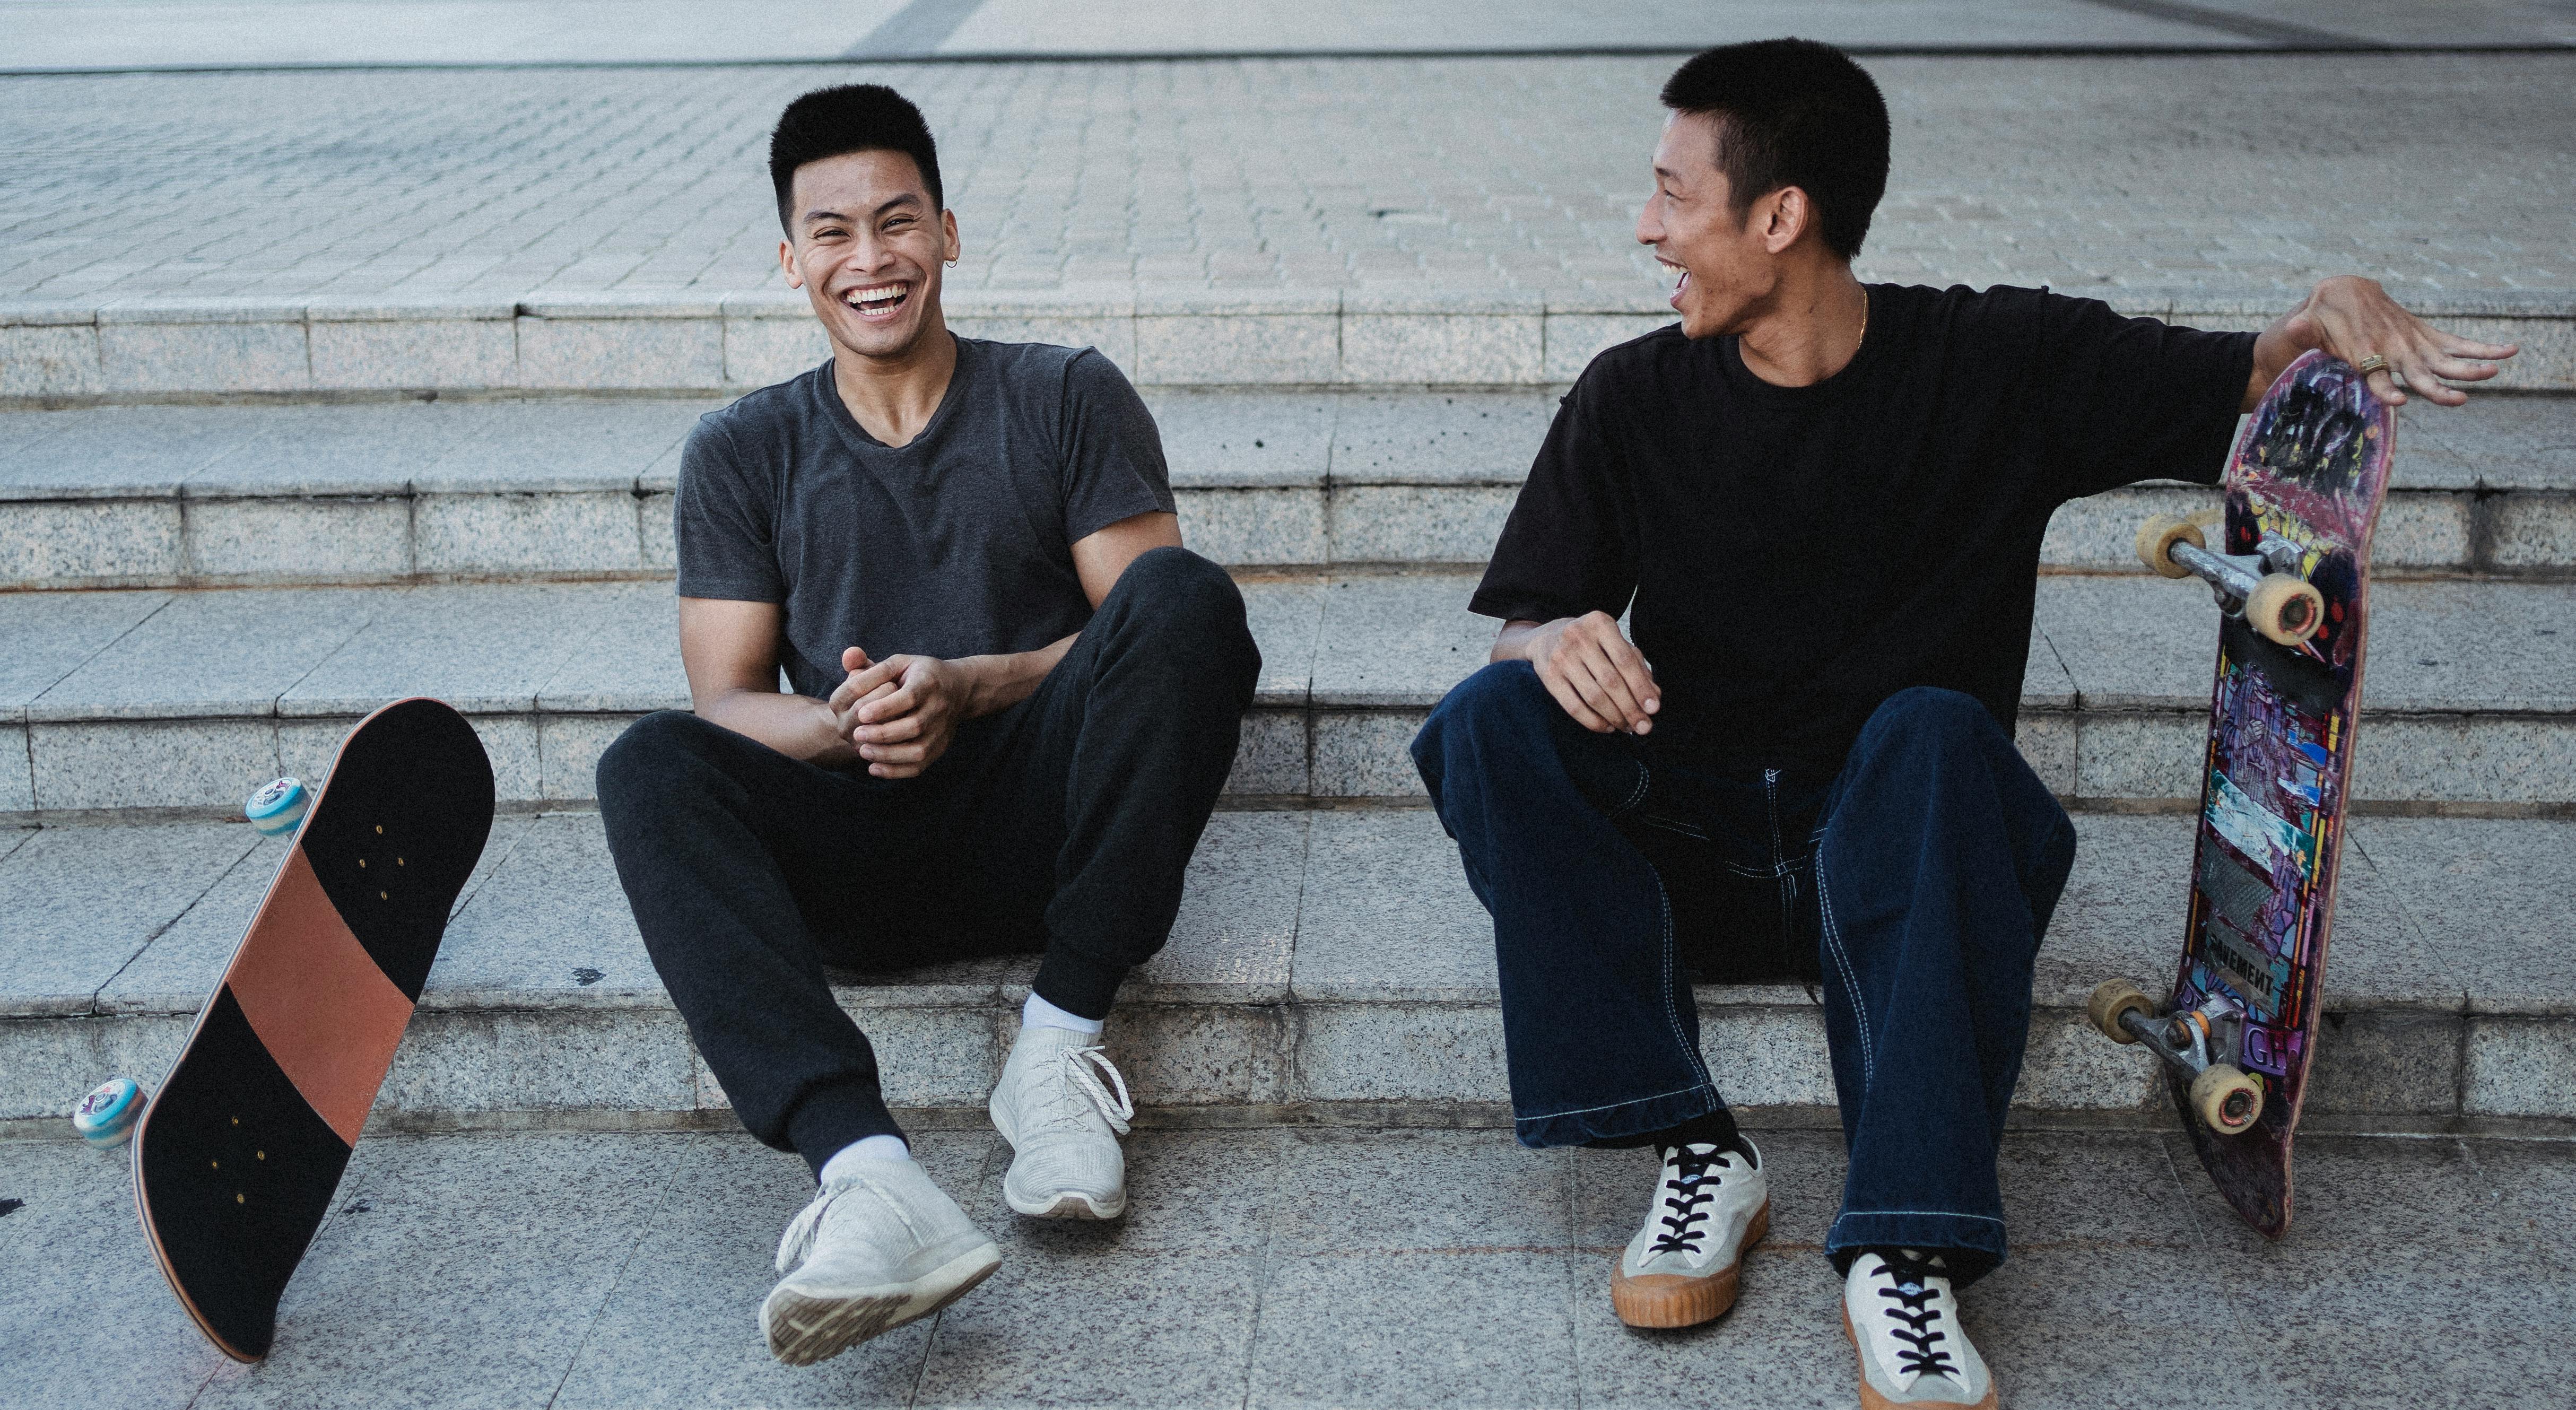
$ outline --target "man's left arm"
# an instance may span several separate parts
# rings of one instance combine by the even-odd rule
[[[960,723],[1008,708],[1031,694],[1079,636],[1075,632],[1033,651],[949,659],[901,654],[873,663],[854,647],[843,659],[850,676],[828,702],[871,775],[884,778],[915,777],[945,753]],[[1135,515],[1085,536],[1070,546],[1075,568],[1089,602],[1097,609],[1134,559],[1155,547],[1182,547],[1176,514],[1158,511]]]
[[[2438,330],[2398,305],[2376,281],[2356,276],[2340,276],[2321,281],[2299,307],[2282,316],[2260,334],[2254,346],[2253,366],[2239,411],[2251,412],[2276,378],[2300,355],[2317,348],[2358,367],[2374,356],[2385,361],[2366,377],[2372,392],[2390,405],[2403,405],[2412,393],[2444,406],[2461,406],[2468,395],[2445,382],[2479,382],[2497,375],[2496,362],[2516,355],[2517,346],[2480,343]]]

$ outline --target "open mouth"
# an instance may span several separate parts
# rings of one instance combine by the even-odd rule
[[[910,291],[909,283],[896,282],[855,288],[844,292],[843,302],[867,321],[884,321],[894,318],[908,302]]]
[[[1675,278],[1668,296],[1668,303],[1678,309],[1683,294],[1687,289],[1690,282],[1690,275],[1687,269],[1671,262],[1659,259],[1658,263]]]

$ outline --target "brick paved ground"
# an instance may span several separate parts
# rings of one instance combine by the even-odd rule
[[[2554,0],[2232,0],[1588,0],[1329,0],[1211,5],[1202,0],[1120,0],[1115,4],[1068,4],[1061,0],[763,0],[757,25],[741,21],[741,7],[667,0],[0,0],[11,20],[0,66],[19,71],[376,64],[715,62],[975,55],[1028,59],[1067,55],[1664,52],[1780,32],[1884,52],[2403,47],[2576,45],[2576,12]]]
[[[1647,292],[1652,266],[1629,240],[1667,60],[1513,59],[127,75],[0,79],[0,297],[102,301],[199,295],[483,294],[756,286],[768,276],[773,229],[760,154],[767,122],[794,92],[861,74],[894,82],[923,101],[936,126],[970,254],[960,282],[1003,289],[1118,284]],[[2263,296],[2354,268],[2416,293],[2576,288],[2566,194],[2576,187],[2576,54],[2414,55],[2231,58],[1872,60],[1898,117],[1896,176],[1862,266],[1871,277],[2172,287]]]

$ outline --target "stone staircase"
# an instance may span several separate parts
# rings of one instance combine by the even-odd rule
[[[726,399],[705,395],[178,406],[120,405],[54,412],[0,412],[0,589],[337,584],[668,576],[678,450],[695,418]],[[1556,405],[1553,390],[1175,388],[1150,387],[1190,542],[1216,560],[1247,569],[1482,564]],[[2556,396],[2493,396],[2456,412],[2424,407],[2402,413],[2396,478],[2374,548],[2381,574],[2563,581],[2576,576],[2576,404]],[[2058,514],[2044,551],[2052,569],[2136,573],[2129,539],[2149,512],[2198,512],[2217,503],[2204,487],[2147,485],[2074,502]]]
[[[1171,944],[1130,982],[1111,1032],[1113,1052],[1145,1100],[1171,1120],[1499,1124],[1505,1091],[1491,936],[1433,816],[1423,809],[1223,811],[1211,822]],[[2568,821],[2362,817],[2353,826],[2312,1115],[2368,1130],[2515,1127],[2576,1118],[2576,967],[2567,957],[2562,894],[2576,827]],[[501,818],[378,1106],[386,1123],[420,1128],[565,1124],[663,1126],[721,1121],[724,1095],[699,1063],[643,951],[610,867],[595,812]],[[7,836],[0,877],[13,901],[0,920],[0,1122],[39,1132],[105,1074],[163,1072],[274,872],[280,848],[234,823],[46,827]],[[2040,961],[2035,1024],[2018,1100],[2030,1121],[2131,1124],[2162,1120],[2160,1087],[2146,1061],[2091,1034],[2080,1007],[2093,982],[2114,972],[2161,979],[2189,857],[2189,819],[2081,812],[2079,866]],[[841,1001],[877,1042],[897,1104],[970,1119],[990,1088],[1034,960],[959,964],[841,986]],[[1702,987],[1703,1046],[1733,1101],[1783,1120],[1815,1120],[1833,1100],[1816,997],[1796,985]]]
[[[804,295],[768,282],[735,291],[697,286],[537,293],[514,300],[464,294],[303,298],[148,296],[0,300],[0,400],[31,405],[258,396],[316,398],[431,392],[749,391],[808,368],[828,353]],[[1597,351],[1672,321],[1652,288],[1621,296],[1500,288],[1226,288],[1123,284],[1016,290],[946,289],[941,302],[952,328],[971,336],[1099,347],[1143,386],[1329,385],[1375,387],[1544,385],[1570,382]],[[2460,336],[2521,346],[2496,385],[2525,390],[2576,391],[2576,303],[2564,288],[2409,289],[2408,307]],[[2122,312],[2208,329],[2260,329],[2287,305],[2280,288],[2117,285],[2098,292]]]
[[[379,1109],[402,1126],[692,1125],[728,1119],[642,951],[587,805],[597,753],[639,713],[687,706],[671,621],[669,510],[680,440],[741,369],[792,367],[808,325],[724,306],[686,315],[499,313],[415,342],[465,369],[435,401],[380,395],[418,382],[400,319],[233,317],[151,323],[158,346],[107,318],[0,329],[1,350],[50,325],[118,376],[1,388],[23,407],[0,416],[0,813],[0,1129],[41,1132],[103,1075],[165,1067],[277,864],[278,848],[227,818],[270,775],[320,772],[350,721],[395,695],[436,694],[473,716],[498,771],[504,810]],[[1504,1092],[1490,936],[1402,752],[1425,711],[1484,658],[1492,627],[1463,606],[1574,358],[1639,315],[1513,307],[1148,312],[1114,302],[1087,324],[1061,301],[971,331],[1118,343],[1163,424],[1189,541],[1237,570],[1266,664],[1226,807],[1210,827],[1171,946],[1131,983],[1112,1045],[1159,1120],[1499,1123]],[[2576,1119],[2576,980],[2562,908],[2576,829],[2576,402],[2528,393],[2406,415],[2380,549],[2369,697],[2315,1117],[2364,1129],[2525,1128]],[[2208,490],[2154,485],[2069,505],[2050,528],[2020,734],[2025,753],[2078,811],[2083,857],[2042,959],[2039,1014],[2019,1102],[2031,1122],[2150,1124],[2166,1119],[2152,1071],[2082,1028],[2083,993],[2112,971],[2157,982],[2177,925],[2213,623],[2205,594],[2134,572],[2126,542],[2144,512],[2210,505]],[[932,1122],[980,1107],[1032,962],[948,966],[840,989],[885,1054],[892,1096]],[[1782,1120],[1823,1120],[1832,1100],[1815,997],[1794,985],[1702,988],[1707,1050],[1735,1100]],[[615,353],[637,367],[712,332],[698,378],[592,375]],[[319,374],[375,346],[392,380]],[[208,367],[287,367],[300,347],[307,378],[210,375]],[[559,354],[586,378],[531,379],[527,369]]]
[[[228,815],[256,783],[277,772],[320,774],[348,726],[378,703],[407,694],[434,694],[473,716],[494,759],[502,799],[519,807],[588,801],[597,754],[640,713],[687,706],[668,581],[0,594],[0,634],[11,643],[0,693],[0,809],[64,821],[132,810]],[[2355,798],[2382,811],[2512,814],[2564,812],[2576,784],[2576,591],[2556,582],[2398,581],[2376,587],[2368,724],[2355,769]],[[1266,663],[1229,791],[1245,801],[1401,799],[1420,793],[1403,746],[1433,703],[1486,659],[1494,624],[1466,613],[1472,573],[1338,573],[1247,576],[1242,586]],[[2067,575],[2043,579],[2024,692],[2021,745],[2046,780],[2069,798],[2112,806],[2183,806],[2194,800],[2214,625],[2206,594],[2153,577]]]

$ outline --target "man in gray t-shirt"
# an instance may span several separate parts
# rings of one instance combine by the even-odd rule
[[[680,596],[784,605],[782,667],[794,692],[825,700],[846,680],[841,653],[856,644],[877,658],[908,653],[951,659],[1037,651],[1079,631],[1093,613],[1073,545],[1142,516],[1155,517],[1127,533],[1169,538],[1174,505],[1156,426],[1135,391],[1113,364],[1096,350],[954,338],[954,368],[945,398],[909,442],[889,446],[858,421],[835,388],[836,359],[703,418],[684,448],[676,522]]]
[[[1119,1141],[1134,1107],[1099,1038],[1122,977],[1161,947],[1178,910],[1184,871],[1230,769],[1259,665],[1239,594],[1223,570],[1182,548],[1157,428],[1129,382],[1097,351],[957,338],[944,326],[940,274],[961,252],[926,123],[892,90],[864,84],[807,93],[783,113],[770,145],[787,282],[806,292],[833,346],[830,362],[703,418],[684,448],[676,516],[681,647],[695,709],[642,719],[602,756],[597,790],[619,874],[657,971],[741,1121],[764,1142],[805,1156],[822,1189],[788,1230],[761,1318],[773,1356],[804,1365],[945,1306],[998,1267],[999,1250],[919,1169],[883,1099],[873,1049],[835,1000],[826,974],[1017,951],[1043,954],[989,1108],[1016,1155],[1003,1181],[1007,1203],[1029,1217],[1117,1218],[1127,1203]]]

